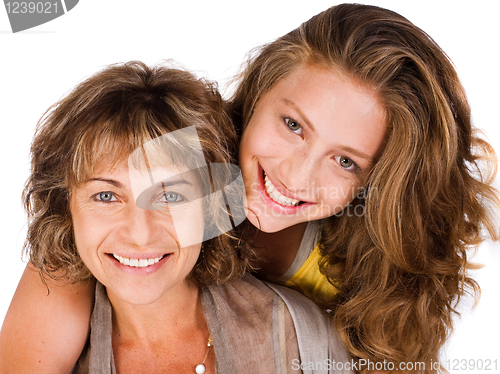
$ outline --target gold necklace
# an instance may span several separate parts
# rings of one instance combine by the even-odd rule
[[[197,365],[195,369],[195,373],[198,374],[204,374],[206,370],[205,365],[204,365],[208,355],[209,351],[209,349],[213,346],[211,337],[210,334],[208,340],[207,344],[207,348],[206,353],[204,359],[202,363]]]

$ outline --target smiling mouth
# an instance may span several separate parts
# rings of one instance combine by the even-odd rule
[[[153,265],[157,263],[165,257],[167,256],[167,254],[157,258],[153,258],[139,259],[129,258],[113,254],[113,257],[122,264],[127,266],[134,267],[147,267]]]
[[[263,170],[263,176],[265,188],[267,194],[273,201],[282,206],[287,207],[291,207],[298,206],[305,203],[305,202],[293,198],[287,197],[280,193]]]

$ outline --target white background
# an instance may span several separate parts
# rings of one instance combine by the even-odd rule
[[[21,205],[21,192],[28,173],[28,152],[36,122],[47,108],[81,80],[107,64],[136,59],[152,64],[164,59],[175,59],[187,68],[219,82],[222,88],[235,73],[251,48],[270,41],[291,30],[307,19],[337,2],[320,0],[299,2],[262,0],[242,2],[236,1],[167,1],[81,0],[79,4],[67,14],[51,22],[17,34],[12,34],[6,12],[0,7],[0,125],[2,130],[0,151],[2,211],[0,230],[1,245],[0,278],[0,322],[2,322],[24,266],[21,257],[26,222]],[[380,0],[367,2],[397,11],[430,34],[453,60],[469,96],[476,126],[483,129],[496,150],[500,151],[500,121],[497,115],[500,103],[499,37],[496,0],[469,2],[445,1],[398,1]],[[456,331],[443,352],[442,360],[483,359],[497,360],[497,371],[500,372],[500,324],[497,317],[499,306],[500,246],[486,244],[481,247],[476,260],[487,266],[473,274],[484,290],[478,307],[471,312],[471,301],[461,304],[462,319],[456,319]],[[457,370],[453,373],[479,373],[492,371]]]

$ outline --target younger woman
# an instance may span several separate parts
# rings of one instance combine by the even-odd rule
[[[481,229],[486,228],[493,239],[498,239],[499,232],[492,215],[500,210],[499,201],[491,185],[497,167],[492,147],[474,133],[465,92],[449,59],[430,37],[403,17],[391,11],[371,6],[347,4],[333,7],[307,21],[295,30],[264,47],[249,61],[230,106],[234,121],[242,135],[240,147],[240,164],[247,189],[250,222],[263,231],[251,242],[263,254],[262,273],[300,290],[333,311],[333,321],[344,342],[353,356],[377,362],[387,361],[395,363],[426,362],[426,372],[434,372],[440,348],[452,330],[452,317],[456,303],[466,290],[477,291],[479,286],[466,275],[470,265],[467,253],[484,239]],[[319,219],[319,223],[306,225],[302,222]]]
[[[470,267],[468,250],[483,241],[481,231],[484,226],[495,240],[499,237],[490,212],[500,206],[492,186],[494,164],[491,147],[475,135],[464,90],[449,59],[427,34],[396,13],[376,7],[346,4],[333,7],[314,17],[295,30],[264,47],[249,61],[229,107],[241,138],[240,163],[246,187],[249,220],[260,232],[241,226],[241,236],[261,253],[261,275],[297,288],[330,309],[335,326],[352,356],[378,362],[392,362],[397,370],[403,362],[425,362],[425,372],[436,372],[439,350],[451,331],[454,306],[466,289],[477,290],[477,284],[465,274]],[[55,287],[54,295],[35,302],[26,290],[42,286],[27,269],[5,325],[4,342],[17,331],[22,338],[27,332],[13,326],[24,318],[31,318],[30,309],[37,303],[46,311],[36,320],[49,323],[35,330],[40,337],[39,353],[33,360],[65,361],[70,368],[85,341],[91,294],[83,285]],[[72,337],[73,343],[69,346],[45,337],[56,322],[62,325],[59,334]],[[67,315],[57,320],[50,315],[51,311],[67,310]],[[48,354],[43,344],[58,348]],[[20,345],[10,350],[20,354]]]

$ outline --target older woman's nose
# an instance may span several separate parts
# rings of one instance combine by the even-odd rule
[[[139,207],[133,202],[126,207],[122,222],[122,233],[130,243],[141,247],[146,246],[152,243],[158,235],[159,229],[158,217],[156,217],[155,211],[143,209]]]

